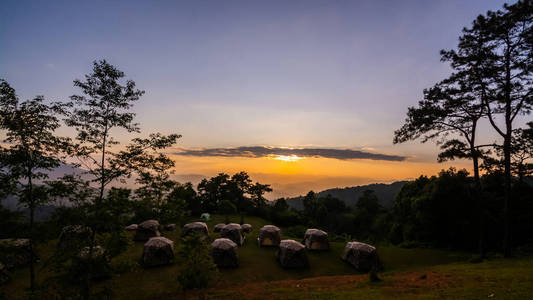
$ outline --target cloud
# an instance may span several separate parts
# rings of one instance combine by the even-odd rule
[[[274,156],[289,156],[293,155],[301,157],[316,157],[338,159],[342,160],[363,159],[393,161],[402,161],[406,160],[406,156],[390,155],[358,150],[344,149],[318,148],[289,148],[258,146],[242,146],[240,147],[216,148],[190,149],[182,148],[172,154],[184,156],[211,157],[241,157],[256,158]]]

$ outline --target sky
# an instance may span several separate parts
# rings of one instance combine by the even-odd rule
[[[144,136],[151,132],[183,134],[177,146],[168,152],[176,160],[175,179],[197,183],[201,178],[213,176],[220,172],[233,173],[246,170],[257,182],[272,184],[274,191],[269,197],[294,196],[313,190],[416,178],[421,175],[432,175],[447,167],[470,168],[468,161],[436,163],[438,148],[434,143],[421,144],[417,141],[393,146],[393,132],[402,125],[408,108],[420,100],[423,90],[443,79],[451,72],[448,66],[440,61],[439,50],[455,48],[462,28],[469,25],[476,15],[501,8],[504,1],[487,0],[399,1],[84,1],[45,1],[3,0],[0,6],[0,78],[7,79],[23,100],[40,94],[51,100],[67,100],[70,95],[78,93],[71,81],[90,73],[92,60],[105,59],[120,69],[146,93],[134,108]],[[497,138],[485,123],[480,139],[491,140]],[[125,143],[133,136],[117,131],[118,139]],[[61,129],[62,134],[72,134],[68,129]]]

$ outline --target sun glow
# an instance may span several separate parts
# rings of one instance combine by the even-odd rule
[[[294,162],[303,159],[303,157],[300,157],[296,155],[292,155],[288,156],[284,155],[276,155],[272,157],[274,158],[274,159],[283,161],[288,162]]]

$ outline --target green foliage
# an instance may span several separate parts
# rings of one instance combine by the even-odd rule
[[[273,205],[270,207],[268,216],[273,222],[273,223],[277,224],[281,226],[291,226],[295,225],[302,224],[302,219],[299,212],[295,211],[289,210],[289,206],[287,202],[283,197],[274,201]]]
[[[202,288],[206,287],[216,279],[217,275],[217,269],[210,254],[208,245],[196,236],[192,235],[183,239],[178,250],[178,256],[182,263],[182,267],[179,272],[178,277],[178,281],[183,289],[187,289]]]
[[[250,193],[252,202],[256,208],[263,208],[266,204],[266,200],[263,196],[265,193],[272,192],[272,188],[267,184],[261,184],[257,182],[254,184],[249,186],[249,188],[248,192]]]
[[[45,204],[51,202],[50,187],[45,184],[36,185],[34,181],[47,179],[48,175],[44,171],[49,171],[59,166],[63,158],[62,154],[68,150],[70,139],[59,137],[54,132],[60,127],[59,116],[65,113],[63,105],[58,103],[46,104],[43,96],[38,96],[31,100],[20,102],[14,90],[5,80],[0,80],[0,129],[5,137],[0,148],[0,195],[6,196],[11,194],[16,196],[19,204],[23,205],[29,209],[30,267],[30,282],[31,294],[35,293],[36,285],[34,263],[35,259],[33,250],[35,241],[34,213],[36,208]]]
[[[288,210],[289,210],[289,206],[285,198],[280,198],[274,201],[273,210],[278,212],[282,212]]]
[[[214,212],[219,211],[221,202],[225,200],[232,202],[243,220],[245,213],[266,217],[268,210],[266,200],[263,195],[272,191],[270,185],[266,184],[262,184],[257,182],[253,184],[249,176],[246,172],[239,172],[230,177],[229,174],[221,173],[216,176],[209,179],[204,179],[199,183],[197,188],[198,192],[198,197],[196,201],[191,201],[190,206],[198,212],[198,206],[204,212]]]
[[[171,194],[167,197],[166,201],[161,210],[160,216],[160,220],[163,224],[174,223],[180,224],[184,223],[186,216],[190,213],[186,209],[186,200]]]
[[[288,236],[289,237],[300,239],[303,238],[305,233],[307,229],[307,227],[303,225],[298,225],[296,226],[292,226],[288,227],[284,230],[284,234]]]
[[[380,205],[377,197],[374,193],[374,191],[368,190],[363,193],[356,205],[353,213],[354,231],[353,231],[357,238],[361,240],[380,240],[385,238],[387,234],[389,225],[387,221],[388,218],[386,209]]]
[[[303,199],[304,210],[303,213],[306,218],[308,223],[315,227],[323,222],[321,222],[325,216],[322,214],[321,210],[323,210],[323,206],[318,199],[316,195],[313,191],[310,191]]]
[[[281,226],[292,226],[296,225],[304,223],[303,222],[300,213],[290,210],[284,210],[280,211],[280,210],[273,209],[270,214],[270,219],[271,219],[273,223],[278,224]]]
[[[83,283],[90,276],[91,280],[98,280],[107,279],[112,276],[112,271],[108,257],[105,255],[94,255],[93,253],[92,257],[78,257],[80,256],[73,257],[67,273],[70,280],[75,284]],[[90,270],[90,272],[86,271]]]
[[[138,124],[133,122],[135,114],[128,111],[137,100],[145,93],[135,88],[135,82],[128,80],[124,83],[120,82],[126,75],[104,60],[93,62],[93,72],[85,76],[85,81],[74,80],[74,86],[79,87],[83,95],[72,95],[70,103],[72,110],[66,120],[67,125],[77,130],[76,143],[73,154],[80,160],[79,166],[83,167],[94,177],[93,181],[99,184],[99,194],[96,200],[100,203],[103,199],[105,186],[114,180],[130,174],[132,169],[128,165],[114,159],[118,155],[110,150],[111,146],[118,144],[111,134],[112,130],[116,128],[124,129],[130,132],[139,132]],[[99,160],[94,158],[100,156]]]
[[[406,183],[395,199],[394,206],[390,214],[392,224],[389,225],[389,240],[395,244],[418,247],[422,245],[427,246],[451,247],[471,250],[477,248],[477,209],[475,199],[475,184],[466,171],[462,170],[449,169],[429,178],[422,176],[416,180]],[[486,234],[485,239],[489,250],[500,250],[503,222],[501,204],[504,194],[503,186],[504,182],[503,175],[499,174],[486,174],[481,179],[481,194],[485,203],[484,215],[486,219],[491,221],[485,224],[484,230]],[[516,181],[513,187],[514,205],[511,211],[513,218],[513,233],[515,245],[527,243],[531,241],[530,235],[526,233],[533,229],[531,208],[533,208],[532,187],[527,184]]]
[[[204,179],[199,183],[197,188],[198,192],[198,195],[201,200],[202,205],[202,210],[205,212],[215,212],[218,208],[219,202],[225,199],[232,199],[235,197],[231,195],[231,191],[229,188],[229,175],[221,173],[216,176],[208,180]]]
[[[474,242],[472,228],[475,228],[472,213],[475,209],[475,203],[472,199],[472,186],[467,171],[451,169],[447,171],[441,171],[438,177],[422,177],[413,182],[407,183],[396,198],[393,210],[396,226],[401,226],[402,238],[395,238],[405,241],[413,240],[423,242],[433,242],[441,246],[460,246],[473,247]],[[394,227],[395,231],[401,230]]]
[[[514,176],[518,177],[520,181],[522,181],[529,176],[533,175],[533,164],[531,161],[533,158],[533,122],[528,122],[526,128],[522,128],[514,129],[513,132],[511,144],[511,171]],[[494,173],[504,173],[504,156],[503,147],[495,147],[496,157],[486,157],[482,166],[481,167],[489,172]]]
[[[229,215],[234,213],[237,211],[236,207],[231,201],[227,200],[222,200],[219,205],[219,212],[225,215],[226,221],[226,223],[229,223]]]
[[[188,214],[196,215],[200,215],[202,212],[201,207],[201,203],[193,186],[191,182],[188,182],[184,184],[177,183],[171,192],[168,197],[169,201],[180,200],[184,201],[184,206],[183,210]]]
[[[76,197],[77,208],[83,211],[82,218],[77,222],[89,226],[93,232],[90,244],[90,249],[96,248],[96,241],[110,249],[106,249],[106,257],[116,256],[126,248],[125,239],[121,231],[131,211],[130,191],[125,189],[113,189],[105,196],[106,187],[113,182],[125,180],[135,173],[137,182],[141,186],[135,194],[148,204],[157,216],[161,216],[166,204],[166,197],[175,185],[169,178],[169,171],[175,164],[162,150],[173,145],[182,136],[175,134],[165,136],[158,133],[151,134],[146,138],[133,138],[131,143],[117,151],[112,148],[118,144],[113,135],[115,129],[123,129],[130,133],[140,133],[139,125],[134,122],[135,113],[129,112],[133,105],[145,93],[137,88],[133,80],[124,80],[125,74],[104,60],[93,62],[92,73],[85,76],[85,81],[75,80],[73,84],[81,89],[81,95],[74,95],[70,97],[68,116],[65,123],[76,130],[75,144],[69,149],[72,156],[80,162],[75,165],[84,168],[92,177],[89,181],[75,176],[65,177],[62,184],[58,184],[67,197]],[[93,275],[92,264],[78,264],[79,268],[88,267],[85,271],[86,275],[83,283],[82,296],[88,299]],[[93,188],[90,183],[96,183],[99,187]],[[89,256],[93,255],[91,250]]]
[[[123,229],[121,228],[108,233],[103,234],[97,238],[98,243],[104,245],[105,250],[107,258],[113,258],[118,256],[122,253],[126,251],[128,247],[132,245],[131,237],[127,235]]]
[[[24,219],[23,213],[16,211],[14,212],[0,205],[0,228],[3,228],[0,231],[0,239],[10,238],[14,236],[22,236],[25,230]]]

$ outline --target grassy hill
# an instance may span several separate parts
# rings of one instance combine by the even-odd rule
[[[298,280],[288,280],[268,282],[250,283],[237,286],[223,287],[214,287],[204,291],[194,292],[187,294],[187,299],[392,299],[396,300],[411,299],[530,299],[533,294],[533,257],[508,259],[495,259],[478,264],[464,263],[454,263],[441,265],[422,267],[401,271],[387,271],[379,275],[383,281],[377,282],[370,282],[367,275],[358,275],[317,277]],[[182,295],[175,295],[167,299],[181,299]]]
[[[464,277],[468,271],[475,279],[481,271],[469,271],[478,268],[492,269],[490,276],[501,275],[491,268],[501,267],[498,263],[475,265],[466,263],[470,255],[463,253],[430,249],[405,249],[378,245],[378,252],[385,268],[382,276],[385,280],[378,284],[368,284],[368,275],[359,273],[339,259],[345,243],[335,242],[331,243],[332,250],[324,252],[309,252],[310,268],[302,270],[283,270],[275,260],[275,249],[258,247],[256,241],[258,229],[267,223],[264,219],[248,216],[245,221],[253,225],[253,231],[246,236],[247,240],[245,245],[239,248],[239,269],[220,269],[217,283],[209,289],[184,293],[178,289],[177,274],[181,266],[177,263],[165,267],[144,269],[138,263],[142,253],[143,243],[132,243],[126,252],[114,259],[113,266],[122,272],[108,280],[97,283],[95,289],[111,288],[115,299],[160,299],[189,297],[234,298],[249,298],[251,292],[266,299],[269,294],[274,298],[327,298],[332,295],[338,298],[350,298],[362,295],[387,295],[396,288],[403,289],[402,285],[408,285],[408,290],[413,289],[409,280],[414,280],[424,273],[430,280],[426,281],[458,284],[458,274]],[[25,297],[25,289],[28,284],[28,269],[22,269],[14,272],[12,281],[1,288],[7,299],[21,299]],[[50,267],[43,267],[44,263],[53,251],[56,241],[51,241],[39,248],[43,263],[38,264],[38,279],[42,281],[54,274]],[[533,260],[529,259],[522,263],[518,262],[510,267],[502,276],[511,276],[515,266],[526,282],[533,280]],[[162,235],[173,240],[178,247],[180,230],[170,232],[163,231]],[[216,223],[222,223],[225,217],[213,216],[213,220],[207,223],[211,231]],[[433,292],[431,286],[422,281],[420,291]],[[233,222],[240,221],[236,215],[229,219]],[[299,240],[303,237],[282,236]],[[211,232],[211,237],[215,238],[219,235]],[[526,271],[524,266],[530,266]],[[486,277],[490,279],[499,277]]]

